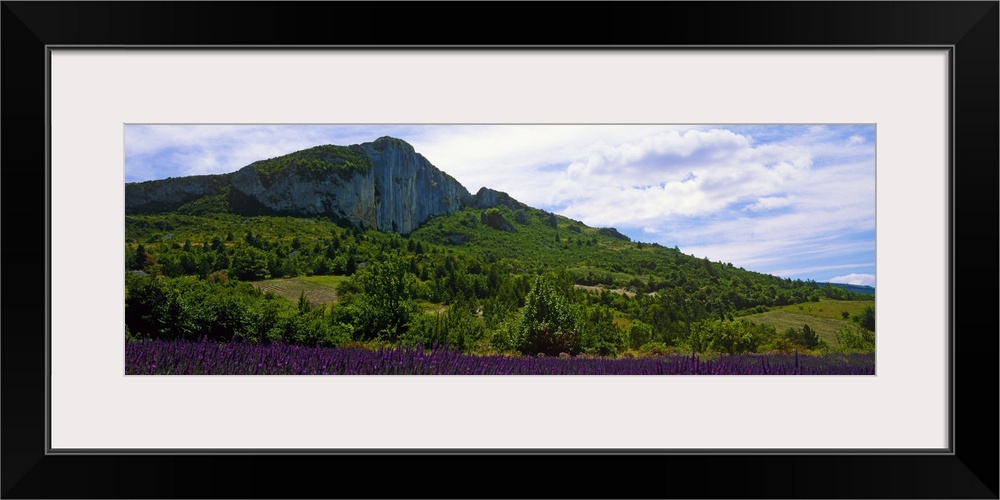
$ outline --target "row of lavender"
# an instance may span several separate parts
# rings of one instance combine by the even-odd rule
[[[261,375],[287,374],[394,375],[404,374],[425,375],[737,375],[874,375],[875,354],[846,354],[817,357],[800,355],[755,355],[725,356],[712,360],[702,360],[695,356],[622,359],[588,358],[542,358],[497,356],[473,356],[446,349],[423,349],[407,347],[386,348],[374,351],[356,348],[311,348],[285,344],[253,345],[245,343],[226,343],[174,341],[127,342],[125,352],[126,374],[176,374]]]

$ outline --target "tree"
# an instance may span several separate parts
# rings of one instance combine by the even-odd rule
[[[253,247],[247,244],[238,244],[234,251],[231,264],[233,275],[242,280],[253,280],[266,279],[270,277],[268,266],[269,264],[269,258],[268,253]]]
[[[365,339],[380,338],[395,341],[404,333],[416,309],[410,297],[411,283],[415,278],[408,270],[408,266],[397,256],[393,255],[381,263],[373,263],[357,273],[356,279],[362,290],[359,300],[360,314],[360,333]]]
[[[615,355],[627,347],[629,339],[628,334],[617,327],[613,321],[614,316],[611,310],[600,306],[589,308],[584,315],[586,319],[580,327],[581,333],[581,347],[584,352],[606,356]]]
[[[801,339],[804,346],[811,349],[819,346],[821,341],[817,333],[813,330],[806,324],[804,324],[802,330],[802,335]]]
[[[630,326],[628,334],[631,346],[636,349],[653,340],[653,331],[651,326],[639,320],[634,320]]]
[[[875,311],[873,307],[869,305],[858,315],[853,318],[857,321],[861,327],[874,332],[876,324],[875,317]]]
[[[542,354],[554,356],[563,352],[574,354],[580,352],[580,341],[578,316],[568,301],[558,290],[551,280],[543,276],[538,276],[535,281],[527,297],[521,323],[521,344],[519,350],[526,354]]]
[[[145,268],[147,264],[147,254],[145,248],[142,244],[139,244],[136,250],[135,256],[132,265],[131,269],[141,270]]]
[[[304,291],[300,291],[300,296],[298,300],[298,311],[301,313],[308,313],[312,309],[310,300],[305,295]]]

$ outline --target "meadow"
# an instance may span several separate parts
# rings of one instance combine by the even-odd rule
[[[294,278],[280,279],[273,279],[254,282],[254,286],[265,293],[269,292],[292,301],[297,301],[304,296],[313,307],[321,307],[326,308],[337,301],[338,297],[336,290],[338,286],[348,279],[343,276],[299,276]]]

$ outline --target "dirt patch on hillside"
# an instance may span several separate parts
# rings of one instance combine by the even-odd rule
[[[295,279],[274,279],[254,283],[262,292],[270,292],[293,301],[297,302],[302,292],[313,306],[318,306],[323,304],[336,302],[338,298],[336,290],[333,288],[315,284],[303,282]]]
[[[599,286],[595,286],[577,285],[575,283],[574,288],[577,289],[581,289],[596,293],[601,293],[601,291],[606,290],[613,293],[621,294],[625,295],[629,297],[633,297],[636,295],[635,293],[621,288],[615,289],[611,289]]]

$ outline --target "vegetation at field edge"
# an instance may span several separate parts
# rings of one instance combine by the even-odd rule
[[[630,241],[612,228],[590,228],[580,222],[532,208],[500,206],[484,210],[469,208],[432,219],[408,236],[341,226],[327,219],[271,216],[242,217],[227,213],[186,214],[177,212],[126,216],[126,338],[132,341],[200,341],[268,346],[289,344],[307,347],[446,345],[465,354],[482,356],[640,358],[693,353],[700,357],[793,353],[826,356],[875,351],[874,296],[809,281],[788,280],[686,255],[675,248]]]

